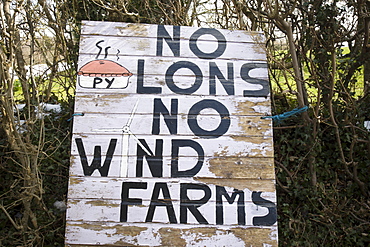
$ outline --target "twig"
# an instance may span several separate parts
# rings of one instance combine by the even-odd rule
[[[335,78],[337,68],[336,67],[336,54],[335,50],[333,50],[331,55],[332,63],[332,76],[331,87],[329,95],[329,107],[330,117],[335,129],[335,133],[338,147],[339,149],[341,160],[344,165],[345,170],[348,175],[357,183],[360,188],[361,191],[364,196],[368,196],[365,190],[365,186],[363,182],[358,179],[357,175],[357,171],[355,174],[350,171],[348,167],[348,165],[353,163],[353,161],[347,162],[344,153],[341,141],[338,124],[337,123],[334,116],[333,103],[332,104],[334,94]]]
[[[291,172],[280,162],[276,160],[274,162],[282,168],[284,169],[282,170],[285,170],[293,182],[293,178]]]
[[[287,189],[286,188],[279,180],[280,179],[276,178],[276,181],[281,188],[287,193],[290,194],[290,191]]]
[[[5,208],[1,203],[0,206],[0,207],[11,222],[13,225],[17,230],[21,230],[22,228],[22,226],[18,226],[16,223],[9,214]]]

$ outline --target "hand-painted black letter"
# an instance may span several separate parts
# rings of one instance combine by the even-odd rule
[[[142,199],[134,198],[129,198],[129,190],[132,189],[147,189],[147,183],[145,182],[123,182],[122,184],[121,203],[120,218],[120,222],[127,222],[128,210],[128,205],[141,205],[142,203]]]
[[[107,177],[115,149],[117,141],[117,139],[111,139],[106,156],[103,166],[101,166],[101,160],[102,162],[101,153],[101,146],[95,146],[94,151],[94,157],[92,162],[90,166],[89,166],[82,139],[80,138],[76,138],[75,140],[78,150],[83,170],[85,176],[91,176],[91,175],[97,168],[102,177]]]
[[[142,177],[143,175],[143,163],[144,155],[146,159],[150,170],[153,177],[163,177],[163,140],[159,139],[157,141],[156,139],[155,155],[150,155],[150,156],[143,150],[139,144],[137,146],[137,152],[136,173],[136,177]],[[152,154],[152,152],[149,147],[145,140],[146,139],[141,139],[139,140],[146,149]]]
[[[192,140],[184,139],[175,139],[173,141],[172,139],[172,144],[171,171],[171,177],[192,177],[198,173],[199,172],[203,165],[204,159],[204,151],[201,145],[198,143]],[[198,157],[198,161],[194,167],[188,170],[183,171],[179,171],[179,148],[182,147],[190,147],[194,149],[197,153]]]
[[[241,69],[240,74],[243,80],[249,83],[254,84],[258,84],[262,86],[262,89],[258,90],[244,90],[243,92],[243,96],[246,97],[267,97],[269,93],[269,81],[250,77],[249,72],[254,69],[259,68],[267,68],[267,64],[265,63],[247,63],[242,65]]]
[[[145,222],[152,222],[153,220],[154,212],[157,206],[165,206],[167,211],[167,213],[170,223],[172,223],[176,224],[177,222],[175,213],[167,184],[158,182],[159,183],[155,183],[149,208],[147,214]],[[163,199],[159,199],[160,190],[161,192],[162,190]]]
[[[234,202],[238,194],[237,209],[238,225],[244,225],[246,224],[245,219],[246,215],[245,215],[244,194],[244,192],[240,190],[234,189],[234,191],[230,197],[225,188],[221,186],[216,186],[216,224],[223,225],[224,221],[223,207],[222,196],[224,196],[229,204],[235,203]]]
[[[264,216],[257,216],[253,218],[253,225],[256,226],[270,226],[274,224],[277,220],[277,212],[276,205],[272,202],[261,197],[261,192],[252,191],[252,200],[254,204],[258,206],[265,207],[268,209],[268,214]]]
[[[207,203],[211,196],[211,192],[210,188],[206,185],[204,184],[182,183],[180,185],[180,223],[185,224],[187,224],[187,208],[193,214],[197,221],[201,224],[208,224],[208,222],[204,217],[199,211],[198,208],[203,205]],[[204,196],[201,198],[197,200],[191,200],[188,196],[188,190],[200,190],[204,191]]]

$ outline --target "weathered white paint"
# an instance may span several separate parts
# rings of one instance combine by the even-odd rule
[[[128,223],[124,224],[110,223],[99,223],[89,228],[82,222],[67,222],[68,225],[66,234],[72,236],[68,246],[72,246],[72,244],[79,244],[81,242],[92,245],[101,245],[108,242],[118,246],[127,246],[131,245],[136,246],[174,246],[165,243],[171,243],[171,238],[176,243],[183,243],[183,246],[203,246],[202,242],[210,239],[211,235],[213,240],[211,246],[223,247],[226,246],[262,246],[263,242],[259,241],[260,240],[253,235],[262,233],[270,239],[265,242],[270,242],[272,246],[276,246],[277,236],[278,235],[276,226],[268,228],[264,227],[254,228],[247,226],[241,226],[235,227],[225,226],[211,227],[203,225],[193,226],[195,225],[180,225],[158,224],[141,224],[139,229],[136,224]],[[232,238],[234,242],[226,242]],[[122,229],[134,229],[125,231]],[[242,239],[240,232],[244,235]],[[249,243],[246,239],[250,239]],[[180,242],[182,240],[185,242]]]
[[[248,157],[234,157],[236,158],[228,157],[204,157],[204,162],[202,168],[194,177],[213,178],[221,178],[228,177],[226,178],[259,179],[275,179],[275,172],[273,164],[273,157],[254,158]],[[199,159],[196,157],[178,157],[179,170],[187,170],[192,168]],[[119,177],[120,173],[121,155],[117,155],[113,157],[108,175],[110,177]],[[75,155],[71,161],[70,174],[76,176],[84,176],[84,175],[81,165],[80,158]],[[136,169],[137,161],[136,156],[128,156],[128,164],[127,177],[137,177]],[[163,177],[169,178],[171,175],[171,157],[163,157]],[[146,159],[144,157],[143,166],[143,177],[153,177],[149,169]],[[90,175],[100,177],[101,175],[97,169]],[[90,165],[94,157],[88,154],[87,158]],[[256,185],[261,184],[261,180],[256,180]],[[229,166],[228,170],[222,169]]]
[[[72,177],[71,182],[74,186],[69,192],[71,197],[75,199],[103,199],[101,200],[109,199],[113,199],[117,200],[121,198],[121,188],[123,182],[134,182],[136,181],[148,183],[147,189],[137,190],[133,189],[131,192],[133,193],[133,197],[138,197],[149,200],[152,194],[154,184],[160,182],[167,181],[168,187],[170,189],[170,193],[176,202],[179,197],[179,183],[205,183],[193,178],[159,178],[145,177],[137,178],[133,177],[129,178],[93,177],[87,180],[80,177]],[[265,190],[262,194],[263,198],[276,202],[276,196],[274,192],[274,179],[265,179],[261,181],[249,180],[241,181],[243,188],[241,188],[237,183],[235,187],[224,186],[227,192],[232,193],[235,188],[245,191],[245,202],[251,202],[251,192],[255,190],[256,186],[261,185],[259,186]],[[217,183],[218,180],[212,180],[216,183],[208,186],[214,190],[215,185],[222,185]],[[212,194],[210,201],[216,201],[215,194]],[[103,193],[106,191],[110,191],[110,193]],[[140,191],[142,193],[136,193]]]
[[[152,75],[163,76],[162,71],[166,71],[171,64],[186,60],[191,60],[188,58],[181,58],[170,56],[172,57],[156,57],[154,53],[152,57],[147,54],[143,54],[144,56],[138,56],[135,54],[115,56],[117,54],[111,54],[112,57],[106,57],[105,60],[111,59],[116,63],[122,64],[126,68],[135,75],[137,75],[138,69],[138,61],[143,59],[145,66],[145,71],[147,75]],[[261,60],[256,59],[255,57],[251,57],[250,59],[245,59],[239,60],[234,58],[228,59],[207,60],[198,58],[191,59],[192,63],[198,67],[204,76],[210,75],[210,64],[216,65],[225,76],[227,79],[227,64],[233,65],[235,78],[240,78],[240,69],[243,64],[256,63],[264,63],[265,55],[261,55]],[[96,59],[96,53],[98,50],[95,46],[95,44],[89,44],[93,46],[94,52],[85,54],[78,60],[80,66],[79,69],[87,63]],[[250,75],[253,77],[258,77],[267,79],[267,71],[264,69],[256,68],[250,71]],[[177,75],[182,76],[195,76],[190,70],[179,70]],[[253,56],[253,51],[248,50],[248,53]],[[104,55],[97,60],[104,60]],[[238,82],[247,83],[242,81]],[[206,78],[204,78],[205,82]]]
[[[149,24],[125,23],[110,22],[106,22],[102,25],[97,26],[96,22],[92,21],[84,21],[84,25],[82,27],[82,33],[86,35],[95,35],[103,37],[106,36],[129,37],[138,37],[157,38],[157,29],[153,28],[153,25]],[[258,32],[246,31],[237,31],[218,29],[218,31],[227,37],[227,41],[231,42],[244,43],[252,43],[257,44],[264,45],[265,39],[262,33]],[[183,26],[181,28],[181,39],[188,39],[194,32],[198,28]],[[204,35],[199,38],[199,40],[206,40],[213,39],[213,37],[209,35]],[[164,26],[170,35],[173,31],[173,26],[165,25]]]
[[[157,40],[156,38],[138,37],[125,37],[125,39],[113,37],[101,37],[87,36],[82,39],[81,44],[81,49],[83,49],[85,53],[92,54],[96,57],[98,49],[95,44],[103,39],[105,41],[100,44],[103,48],[111,46],[111,48],[107,50],[107,57],[111,57],[119,60],[120,56],[128,56],[132,54],[132,51],[136,51],[135,55],[148,57],[152,56],[156,56],[156,48]],[[234,43],[231,48],[226,48],[223,59],[248,60],[264,60],[265,58],[263,53],[254,54],[254,49],[256,49],[256,44],[252,43]],[[197,42],[198,47],[204,52],[209,53],[217,49],[218,45],[217,41],[212,40],[200,41]],[[180,42],[180,56],[188,58],[198,58],[191,51],[189,48],[189,40],[182,39]],[[172,57],[173,53],[169,49],[163,51],[163,57]],[[104,51],[97,58],[102,58],[106,55]],[[264,48],[262,43],[259,48],[263,51]],[[235,54],[236,49],[239,53]]]
[[[211,64],[219,69],[224,78],[232,80],[235,88],[235,95],[239,96],[243,96],[243,90],[253,90],[251,91],[262,89],[260,85],[249,83],[241,77],[241,67],[246,64],[263,63],[260,61],[254,61],[222,60],[217,62],[198,59],[200,60],[193,63],[198,70],[195,72],[187,68],[178,69],[173,76],[173,79],[176,85],[181,88],[188,88],[194,83],[196,75],[202,76],[201,85],[198,90],[192,94],[197,95],[201,95],[202,94],[209,95],[210,73],[210,68]],[[146,58],[134,56],[127,56],[123,57],[119,57],[119,60],[114,59],[132,73],[133,75],[129,77],[116,77],[116,81],[121,80],[119,81],[126,85],[121,89],[122,93],[136,93],[137,88],[136,83],[138,80],[138,76],[139,60],[143,61],[144,65],[144,73],[143,77],[145,82],[145,86],[153,86],[162,88],[162,94],[173,94],[166,85],[166,79],[164,74],[172,64],[181,62],[185,59],[173,58],[168,58],[159,60],[154,57],[150,58]],[[268,79],[267,69],[256,68],[249,71],[249,75],[254,78],[258,78],[266,80]],[[217,76],[216,78],[216,95],[228,95]],[[79,62],[79,66],[81,67],[90,61],[95,59],[95,57],[91,55],[84,55]],[[83,78],[86,81],[93,81],[94,77],[79,75],[78,78],[78,86],[82,86],[80,82]],[[113,89],[120,88],[113,83],[112,89],[108,89],[108,91],[117,91]],[[232,70],[231,78],[229,78],[228,69],[228,64]],[[81,88],[79,92],[87,92],[92,91]],[[100,87],[107,87],[103,80],[103,83],[98,85]],[[113,77],[109,77],[110,81]]]
[[[136,115],[141,115],[145,114],[151,116],[153,111],[154,99],[160,98],[165,106],[170,110],[171,108],[171,99],[182,99],[178,101],[178,111],[180,116],[188,114],[191,107],[195,104],[203,99],[206,99],[204,95],[203,97],[185,95],[181,96],[157,95],[148,95],[142,96],[138,94],[118,93],[104,93],[102,90],[93,94],[77,93],[76,96],[79,104],[75,106],[75,112],[89,114],[93,113],[104,114],[130,114],[137,101],[137,97],[141,97],[136,111]],[[211,99],[215,99],[226,107],[232,116],[262,116],[271,114],[270,101],[268,98],[260,97],[256,98],[248,97],[209,97],[208,95],[207,99]],[[84,122],[83,118],[75,118],[75,121],[79,121]]]
[[[193,137],[193,141],[199,143],[202,147],[206,156],[213,157],[273,157],[273,147],[271,141],[272,137],[250,137],[228,136],[224,136],[217,138],[217,145],[215,145],[216,139],[202,139],[198,137]],[[108,135],[90,134],[87,136],[84,134],[79,134],[75,133],[75,138],[83,138],[83,142],[85,149],[86,155],[93,155],[95,146],[102,146],[102,155],[105,156],[111,139],[116,139],[118,143],[116,149],[118,154],[122,154],[122,150],[120,150],[120,144],[122,140],[122,134],[112,134]],[[156,136],[148,134],[149,135],[135,135],[139,139],[144,139],[152,151],[154,152],[156,144],[156,140],[160,139],[163,140],[163,157],[171,157],[172,151],[171,145],[174,140],[182,140],[192,138],[192,136]],[[189,147],[180,147],[179,157],[194,157],[198,156],[194,149]],[[128,156],[136,156],[138,143],[132,138],[129,139],[128,152]],[[77,156],[78,154],[76,142],[72,142],[71,154]]]
[[[84,113],[74,118],[67,216],[66,245],[167,246],[277,246],[277,224],[273,217],[276,211],[275,178],[274,174],[272,128],[271,120],[260,117],[271,114],[269,94],[265,90],[262,96],[260,89],[266,88],[268,78],[263,35],[251,32],[150,25],[102,22],[84,22],[82,28],[76,96],[75,113]],[[179,42],[174,46],[167,42],[175,37],[175,30],[180,31]],[[158,29],[167,36],[167,40],[157,37]],[[162,52],[158,50],[162,41]]]
[[[126,114],[112,114],[86,113],[82,121],[75,121],[74,128],[76,130],[80,133],[101,134],[115,134],[123,132],[123,128],[131,116]],[[271,121],[267,119],[262,119],[258,116],[248,117],[250,116],[230,116],[230,126],[228,130],[225,134],[227,136],[233,135],[244,136],[272,136],[272,130]],[[130,128],[131,132],[139,135],[148,134],[148,130],[152,130],[153,120],[153,116],[147,115],[137,115],[133,120]],[[220,116],[216,111],[211,111],[207,114],[197,115],[197,121],[199,126],[205,130],[211,131],[217,128],[222,120]],[[188,119],[188,115],[182,115],[177,117],[178,125],[177,134],[183,136],[193,136],[194,134],[187,123]],[[165,127],[160,129],[160,135],[170,135],[169,128]],[[163,116],[160,116],[161,127],[165,125]],[[103,126],[99,126],[101,123],[101,118],[105,119]]]
[[[90,221],[101,222],[114,222],[119,223],[120,216],[119,212],[121,200],[100,200],[84,199],[78,200],[74,199],[69,202],[69,208],[66,220],[83,221],[88,217]],[[129,206],[128,211],[128,217],[127,222],[132,223],[145,223],[150,202],[147,200],[143,200],[141,206]],[[246,226],[253,227],[252,220],[255,217],[264,216],[268,214],[267,208],[260,207],[255,205],[251,202],[245,202],[245,211],[248,211],[246,222]],[[209,225],[216,225],[216,202],[211,201],[197,209],[208,222]],[[237,209],[236,205],[231,205],[224,201],[223,209],[224,217],[224,221],[223,225],[237,225]],[[159,223],[170,224],[165,207],[156,207],[152,223]],[[177,223],[179,223],[180,213],[180,202],[175,200],[172,204],[175,214]],[[190,212],[187,212],[188,219],[187,224],[195,225],[199,225],[199,223]],[[134,191],[138,193],[142,191]],[[139,198],[138,196],[133,198]]]

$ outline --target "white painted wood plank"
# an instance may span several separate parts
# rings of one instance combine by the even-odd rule
[[[234,158],[230,157],[204,157],[204,161],[200,170],[192,177],[201,178],[232,178],[253,179],[257,179],[257,182],[263,179],[275,179],[275,172],[273,162],[273,158],[252,158],[238,157]],[[180,157],[176,161],[180,171],[185,171],[191,169],[198,163],[198,157]],[[112,158],[107,176],[112,178],[116,177],[120,177],[121,156],[117,154],[112,157]],[[70,176],[84,176],[83,168],[81,163],[80,156],[72,156],[71,160],[70,171]],[[128,156],[128,166],[127,177],[138,177],[137,168],[141,163],[138,160],[136,156]],[[162,168],[162,176],[167,178],[171,177],[171,169],[172,159],[169,157],[163,157]],[[142,177],[147,178],[153,177],[153,175],[148,164],[147,158],[143,158],[142,169]],[[100,177],[102,176],[98,169],[96,169],[89,175],[92,176]],[[90,166],[94,158],[94,156],[87,156],[88,165]],[[105,156],[102,156],[102,165],[106,158]]]
[[[268,227],[261,227],[239,226],[235,227],[229,226],[223,226],[213,227],[206,225],[200,225],[196,227],[192,225],[148,224],[112,223],[80,222],[75,221],[71,222],[67,222],[66,237],[66,245],[81,244],[99,245],[110,244],[116,246],[204,246],[227,247],[262,246],[270,246],[277,247],[277,226]]]
[[[132,37],[150,37],[154,38],[157,37],[157,25],[152,24],[112,22],[83,21],[82,26],[82,34],[87,35],[111,36]],[[220,32],[226,37],[228,41],[233,42],[238,42],[259,43],[263,43],[265,40],[263,35],[261,32],[257,32],[240,30],[236,30],[216,29]],[[189,39],[194,32],[200,28],[194,27],[180,26],[181,34],[181,39]],[[167,31],[169,35],[173,36],[173,26],[166,25],[164,26]],[[212,40],[213,36],[204,35],[200,37],[199,36],[199,40]]]
[[[120,223],[120,214],[121,200],[96,200],[88,199],[76,200],[70,199],[68,202],[68,208],[69,209],[66,219],[69,221],[84,221],[113,222]],[[126,223],[145,223],[150,203],[150,201],[142,201],[142,205],[137,206],[133,205],[128,206],[128,215]],[[253,218],[265,216],[269,214],[268,208],[258,206],[250,202],[245,202],[244,205],[246,226],[253,227]],[[226,200],[223,204],[223,225],[238,225],[237,205],[236,201],[232,206]],[[199,212],[205,219],[209,225],[218,225],[216,222],[216,202],[211,201],[197,208]],[[166,207],[160,206],[156,207],[151,221],[153,224],[160,223],[169,224],[171,223],[168,216]],[[180,203],[176,201],[172,203],[176,219],[176,224],[180,224]],[[199,225],[198,220],[189,212],[187,212],[187,224],[194,225]]]
[[[146,142],[148,151],[157,155],[155,159],[158,165],[162,164],[164,174],[156,175],[148,170],[149,160],[152,167],[151,156],[147,155],[142,150],[143,170],[144,176],[171,176],[171,167],[178,167],[176,171],[182,171],[181,174],[192,176],[198,175],[208,177],[240,177],[251,176],[246,172],[241,172],[238,164],[244,165],[243,159],[253,157],[273,157],[272,138],[268,139],[263,142],[259,139],[255,138],[256,143],[251,143],[251,137],[246,138],[244,142],[236,142],[222,136],[220,144],[214,146],[214,141],[209,139],[196,141],[170,138],[166,139],[155,139],[150,136],[146,136],[144,140],[137,136],[142,143]],[[137,177],[136,169],[138,160],[136,156],[140,149],[137,142],[133,139],[129,140],[128,149],[122,153],[122,137],[116,136],[98,136],[74,135],[71,154],[73,158],[72,166],[75,168],[71,170],[72,175],[82,175],[82,165],[88,169],[95,162],[99,162],[99,167],[108,162],[106,166],[110,168],[106,171],[109,176],[127,176],[119,173],[121,169],[127,171],[129,176]],[[261,174],[260,177],[266,177],[265,173],[270,174],[272,170],[258,172],[252,169],[251,174]],[[234,173],[221,168],[223,163],[229,166],[229,169],[235,169]],[[271,166],[263,166],[255,169],[264,169],[273,167],[271,163]],[[195,173],[184,172],[194,168],[197,167]],[[127,165],[122,166],[122,160],[127,160]],[[223,159],[231,159],[230,163]],[[232,175],[235,173],[240,173],[240,175]],[[92,174],[87,172],[87,176]]]
[[[171,157],[172,151],[172,146],[179,146],[179,157],[198,157],[198,155],[194,148],[196,148],[200,145],[204,152],[204,156],[211,157],[273,157],[273,142],[272,137],[228,137],[222,136],[216,139],[207,139],[195,138],[191,139],[180,136],[166,136],[136,135],[137,138],[145,141],[149,147],[149,149],[154,151],[156,146],[156,140],[163,140],[163,157]],[[101,146],[101,151],[102,155],[105,155],[111,140],[116,139],[117,143],[114,154],[121,154],[122,152],[121,148],[122,134],[110,135],[96,135],[75,134],[72,139],[72,143],[71,154],[76,156],[78,153],[76,143],[76,138],[81,138],[87,155],[93,155],[95,145],[96,146]],[[136,156],[138,143],[132,138],[130,138],[129,145],[129,156]],[[189,146],[193,144],[193,148]]]
[[[122,133],[122,129],[128,122],[130,118],[130,114],[91,114],[85,113],[84,117],[77,117],[74,119],[73,132],[77,133],[94,134],[92,133],[109,134],[113,134]],[[258,116],[254,117],[238,116],[230,116],[229,118],[228,130],[223,136],[272,136],[272,126],[271,119],[262,119]],[[213,109],[208,111],[204,110],[204,115],[192,116],[182,115],[176,117],[177,129],[176,134],[182,136],[195,136],[192,130],[189,126],[189,119],[196,118],[196,125],[205,130],[211,132],[217,129],[221,124],[223,117],[219,115],[217,111]],[[132,132],[138,135],[145,134],[151,134],[158,129],[158,135],[171,135],[170,130],[174,124],[174,122],[169,123],[168,127],[166,123],[169,119],[165,119],[161,113],[154,117],[152,112],[147,115],[136,115],[132,121],[130,128]],[[101,119],[105,121],[102,123]]]
[[[255,191],[259,183],[260,187],[264,191],[261,195],[261,197],[272,202],[276,203],[275,184],[274,180],[257,180],[259,179],[245,181],[236,179],[207,179],[205,183],[202,179],[190,178],[146,178],[142,177],[138,178],[118,178],[96,177],[85,176],[83,177],[76,177],[74,176],[70,178],[70,191],[69,198],[74,199],[90,199],[113,200],[120,200],[121,196],[123,183],[145,183],[147,188],[145,189],[137,189],[133,188],[129,190],[129,198],[139,198],[145,201],[150,201],[152,196],[153,190],[157,183],[166,183],[172,201],[180,201],[180,190],[181,184],[197,184],[206,185],[212,193],[209,201],[216,201],[216,186],[224,187],[226,192],[230,195],[237,189],[244,192],[244,202],[252,202],[252,191]],[[199,199],[204,196],[204,191],[189,190],[189,198],[193,200]],[[163,194],[161,192],[159,199],[163,198]],[[235,185],[235,187],[231,187],[230,185]],[[110,191],[110,193],[105,192]]]
[[[144,91],[150,93],[148,87],[161,88],[159,89],[152,89],[163,94],[181,94],[210,95],[229,95],[244,96],[246,92],[250,95],[265,88],[267,91],[264,95],[268,95],[268,72],[266,63],[257,61],[234,61],[226,60],[208,61],[202,60],[195,62],[190,62],[182,58],[146,58],[134,56],[132,57],[111,57],[107,59],[95,60],[95,57],[91,55],[81,55],[80,58],[77,80],[78,92],[89,91],[99,89],[105,89],[109,92],[115,89],[123,93],[135,93],[145,86]],[[126,70],[131,76],[101,76],[100,74],[108,73],[105,65],[96,66],[95,70],[90,70],[86,67],[93,63],[100,64],[112,63],[109,70],[115,71]],[[87,74],[92,72],[97,74]]]
[[[116,56],[116,53],[104,59],[102,58],[97,59],[95,54],[80,54],[78,61],[79,66],[77,70],[80,70],[82,66],[94,60],[101,61],[108,60],[123,66],[136,76],[144,67],[143,76],[163,76],[173,64],[178,64],[179,67],[176,71],[176,76],[189,76],[193,77],[196,75],[200,75],[204,76],[204,83],[209,83],[207,78],[211,75],[210,68],[214,70],[218,69],[225,78],[228,79],[228,68],[235,73],[232,73],[235,83],[246,84],[246,82],[241,80],[241,71],[242,66],[255,65],[255,67],[249,71],[249,76],[255,78],[268,79],[267,60],[261,61],[254,58],[241,60],[231,59],[203,60],[205,59],[191,59],[174,57],[157,57],[141,56],[133,54]],[[185,67],[186,66],[185,61],[189,62],[188,64],[194,65],[193,70]],[[139,64],[139,60],[144,61],[143,64]],[[200,73],[194,73],[196,72],[202,72]]]
[[[118,56],[130,56],[130,55],[151,57],[156,58],[165,57],[174,57],[174,53],[164,42],[162,54],[157,55],[157,38],[139,37],[104,37],[86,36],[86,35],[81,38],[80,49],[80,54],[91,54],[97,59],[104,59],[104,58],[117,60]],[[227,42],[225,49],[221,56],[216,58],[216,62],[220,59],[249,60],[266,61],[265,49],[263,44],[243,43],[233,43]],[[195,63],[198,57],[191,49],[187,40],[179,40],[179,56],[184,60],[193,59]],[[199,50],[205,53],[210,54],[217,50],[219,46],[218,41],[201,41],[196,42]]]
[[[178,100],[178,114],[188,114],[190,109],[196,104],[205,99],[209,100],[216,101],[225,106],[232,115],[245,116],[263,116],[271,114],[270,99],[261,97],[257,98],[233,97],[209,97],[170,95],[148,95],[116,93],[105,94],[101,92],[101,93],[76,93],[75,113],[116,113],[131,114],[132,111],[137,101],[139,101],[137,109],[135,114],[152,114],[154,110],[154,103],[155,99],[160,99],[169,112],[171,112],[171,100]],[[77,118],[82,118],[84,117],[78,116]]]

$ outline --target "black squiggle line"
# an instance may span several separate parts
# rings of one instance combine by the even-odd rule
[[[101,40],[97,42],[96,45],[99,49],[99,51],[96,57],[97,60],[100,55],[102,50],[102,47],[98,45],[103,42],[105,41],[103,40]]]
[[[112,47],[110,46],[109,46],[105,48],[105,57],[103,58],[107,58],[108,54],[108,49]]]
[[[118,55],[120,52],[119,48],[118,50],[117,48],[117,54],[116,53],[117,59],[118,60],[119,60],[119,56]]]

